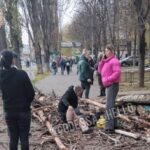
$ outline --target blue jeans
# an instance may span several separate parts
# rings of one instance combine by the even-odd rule
[[[31,112],[22,112],[20,113],[14,113],[10,114],[6,113],[5,118],[7,124],[8,130],[9,140],[10,138],[9,146],[9,150],[17,150],[18,148],[18,142],[20,138],[21,146],[21,150],[29,150],[29,134],[31,119]]]

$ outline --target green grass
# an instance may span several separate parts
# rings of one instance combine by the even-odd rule
[[[36,75],[34,80],[32,80],[32,84],[34,85],[39,81],[43,79],[49,75],[51,74],[48,72],[47,72],[43,74],[38,74]]]

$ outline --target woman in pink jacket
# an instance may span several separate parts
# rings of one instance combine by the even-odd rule
[[[105,132],[108,133],[113,133],[117,123],[116,122],[115,113],[116,115],[115,105],[115,101],[117,94],[119,90],[119,84],[121,73],[120,65],[119,61],[115,56],[113,50],[113,46],[111,45],[107,45],[105,49],[105,54],[103,58],[100,62],[98,67],[98,71],[101,75],[102,77],[102,81],[105,88],[106,86],[106,101],[107,99],[105,115],[106,119]]]

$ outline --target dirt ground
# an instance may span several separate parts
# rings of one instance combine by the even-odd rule
[[[82,134],[80,128],[75,131],[65,132],[61,132],[63,133],[59,135],[59,137],[67,148],[69,148],[69,150],[116,150],[150,150],[150,143],[144,140],[136,140],[132,138],[126,137],[119,134],[114,134],[108,135],[113,139],[110,139],[105,135],[102,134],[102,130],[99,129],[95,127],[90,128],[94,131],[90,134]],[[35,118],[32,118],[30,141],[30,150],[56,150],[58,149],[55,143],[51,140],[46,142],[44,138],[50,136],[50,135],[43,136],[42,134],[47,131],[46,127]],[[0,101],[0,150],[8,150],[8,142],[7,129],[3,116],[2,101]],[[46,103],[44,101],[44,105],[50,105],[50,108],[48,113],[47,111],[47,115],[51,114],[51,121],[53,125],[54,128],[58,125],[59,119],[57,109],[58,100],[52,100],[49,96]],[[140,133],[142,131],[140,130],[139,130]],[[136,131],[137,134],[139,132],[137,131]],[[45,141],[44,143],[42,142]]]

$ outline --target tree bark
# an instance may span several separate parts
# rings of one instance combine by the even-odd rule
[[[6,39],[5,32],[5,28],[3,24],[0,28],[0,51],[7,48]]]

